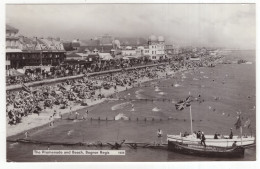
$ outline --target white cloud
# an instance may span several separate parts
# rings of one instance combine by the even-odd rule
[[[164,35],[168,41],[173,41],[183,44],[211,46],[213,45],[220,46],[250,48],[255,48],[255,25],[255,4],[249,4],[244,5],[238,4],[86,4],[84,5],[7,5],[7,21],[11,24],[19,29],[21,33],[27,36],[60,36],[63,38],[73,39],[78,38],[83,39],[106,33],[110,33],[116,36],[122,36],[147,37],[149,34]]]

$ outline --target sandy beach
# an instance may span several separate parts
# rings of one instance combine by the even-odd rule
[[[87,99],[87,102],[88,106],[82,106],[81,104],[70,101],[69,104],[68,108],[62,109],[61,109],[57,106],[54,105],[53,109],[47,108],[38,115],[36,114],[32,114],[26,117],[23,117],[22,122],[16,125],[11,125],[7,123],[7,131],[6,135],[7,137],[15,135],[20,133],[25,132],[31,129],[45,125],[51,123],[51,122],[61,118],[60,114],[63,115],[75,112],[78,110],[84,109],[98,104],[103,102],[108,99],[108,97],[116,93],[114,89],[112,88],[111,88],[107,90],[103,88],[102,87],[101,91],[96,90],[96,93],[99,93],[104,94],[105,98],[99,99],[95,99],[93,100]],[[138,85],[139,84],[149,81],[154,80],[146,77],[144,78],[137,79],[136,78],[137,82],[131,86],[126,87],[118,86],[117,84],[117,91],[118,93],[126,90]],[[165,78],[166,76],[166,72],[162,72],[158,71],[158,79]],[[168,69],[167,74],[169,75],[173,75],[175,71],[169,71]],[[55,111],[58,113],[52,118],[49,117],[52,116]],[[184,69],[180,70],[178,71],[184,71]]]

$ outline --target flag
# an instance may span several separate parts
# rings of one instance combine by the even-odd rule
[[[31,92],[30,88],[26,86],[23,84],[22,85],[22,90],[27,91],[25,92],[31,93]]]
[[[185,100],[182,100],[175,104],[176,110],[182,110],[186,107],[189,107],[190,105],[191,100],[192,102],[190,94]]]
[[[237,128],[235,129],[239,129],[242,125],[242,123],[240,115],[239,116],[236,123],[233,125]]]
[[[244,127],[250,128],[251,124],[251,120],[249,119],[244,123]]]

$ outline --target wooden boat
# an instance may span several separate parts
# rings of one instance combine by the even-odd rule
[[[206,140],[205,141],[206,146],[201,145],[201,140],[196,137],[196,135],[190,135],[186,136],[178,135],[167,135],[168,147],[168,149],[177,152],[194,155],[198,155],[210,157],[243,157],[244,155],[245,148],[250,146],[255,145],[255,137],[251,136],[243,136],[242,133],[242,125],[241,118],[240,119],[241,112],[240,111],[239,117],[235,125],[237,127],[235,128],[240,128],[241,135],[239,136],[235,136],[231,139],[230,140],[228,136],[222,136],[221,138],[215,139],[214,140],[214,135],[205,135]],[[181,104],[184,110],[184,107],[190,107],[190,115],[191,129],[191,133],[193,133],[192,120],[192,115],[190,102],[190,94],[189,92],[189,97],[185,100],[185,104]],[[234,147],[232,146],[235,141],[237,146]],[[250,122],[250,119],[247,125],[247,127]]]
[[[232,140],[227,137],[229,136],[224,136],[224,138],[214,139],[214,135],[205,135],[206,140],[205,141],[205,142],[207,146],[226,147],[231,147],[234,142],[236,141],[236,144],[239,146],[245,147],[254,145],[255,143],[255,137],[251,136],[243,137],[242,135],[242,139],[240,136],[233,136]],[[178,135],[167,135],[167,141],[174,142],[176,142],[186,144],[200,144],[201,140],[199,139],[198,139],[192,135],[190,135],[185,137]]]
[[[168,149],[173,151],[176,152],[184,154],[200,156],[211,157],[215,157],[232,158],[236,158],[243,157],[244,155],[245,148],[241,146],[231,147],[224,147],[208,146],[204,147],[203,145],[195,144],[189,144],[171,141],[168,141]]]

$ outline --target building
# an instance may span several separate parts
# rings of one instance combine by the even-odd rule
[[[163,36],[160,36],[156,37],[155,35],[151,35],[148,40],[148,44],[150,59],[153,60],[159,60],[161,58],[165,58],[167,57],[165,51],[165,41]]]
[[[168,58],[172,58],[176,59],[177,55],[180,54],[180,48],[178,46],[174,45],[165,45],[165,54],[166,54]]]
[[[53,66],[61,64],[64,61],[65,57],[65,51],[62,43],[59,41],[53,38],[39,38],[35,37],[31,38],[22,36],[18,36],[17,34],[19,30],[15,28],[10,26],[6,26],[6,61],[7,69],[13,68],[17,69],[22,68],[25,66],[32,66],[49,65],[53,65]]]
[[[106,34],[104,35],[103,35],[97,38],[100,42],[100,45],[105,46],[109,46],[113,45],[114,38],[110,35]]]
[[[14,56],[18,55],[22,52],[19,48],[20,44],[19,43],[19,39],[18,34],[19,30],[9,25],[6,25],[6,55],[8,56],[12,56],[10,55]],[[10,57],[6,57],[6,69],[7,69],[11,68],[11,64]]]
[[[76,51],[79,53],[93,54],[104,53],[108,53],[112,54],[113,52],[113,46],[104,46],[96,45],[94,46],[82,46]]]
[[[18,49],[19,47],[19,39],[18,34],[19,30],[9,25],[6,25],[6,49]]]
[[[126,46],[125,48],[121,50],[121,54],[124,56],[136,56],[137,54],[137,50],[133,48],[130,46]]]

